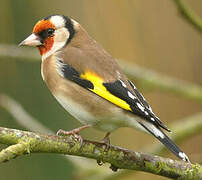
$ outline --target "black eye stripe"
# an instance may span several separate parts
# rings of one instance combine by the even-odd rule
[[[49,28],[49,29],[44,30],[38,33],[38,35],[40,38],[42,42],[48,37],[52,36],[52,34],[53,34],[55,30],[53,28]]]

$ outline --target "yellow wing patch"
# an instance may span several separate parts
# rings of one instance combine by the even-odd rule
[[[132,111],[129,104],[123,100],[115,96],[108,91],[103,84],[103,79],[96,74],[89,71],[88,70],[85,74],[81,74],[80,77],[84,79],[89,80],[92,84],[93,82],[94,88],[95,89],[88,89],[90,90],[96,94],[100,96],[114,104],[126,110]]]

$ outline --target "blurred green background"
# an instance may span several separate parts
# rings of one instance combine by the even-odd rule
[[[164,74],[201,85],[202,79],[202,74],[201,70],[202,64],[202,41],[201,34],[186,22],[181,16],[174,2],[169,0],[157,0],[153,1],[143,0],[104,0],[100,1],[96,0],[63,0],[57,1],[41,0],[1,0],[0,13],[1,24],[0,33],[0,44],[17,44],[30,34],[34,25],[38,20],[51,14],[62,14],[70,16],[81,24],[89,33],[94,38],[110,53],[116,58],[143,66]],[[40,73],[40,61],[32,61],[25,59],[2,57],[0,51],[0,93],[5,93],[19,102],[25,109],[29,113],[44,125],[55,132],[60,128],[68,130],[80,126],[79,122],[70,116],[55,100],[43,82]],[[7,180],[13,179],[28,180],[26,179],[34,180],[75,179],[78,170],[67,160],[62,155],[44,154],[33,154],[30,156],[24,156],[0,165],[0,180]],[[153,107],[154,112],[169,126],[169,123],[174,122],[201,111],[201,105],[195,102],[157,91],[144,91],[144,87],[142,90],[144,95]],[[111,143],[117,145],[137,151],[144,147],[152,142],[157,143],[154,138],[132,129],[122,128],[111,134]],[[196,135],[180,145],[189,156],[202,153],[202,145],[201,141],[202,135]],[[0,126],[25,130],[25,127],[20,126],[15,120],[4,108],[0,107]],[[83,137],[94,140],[101,140],[104,134],[93,129],[88,129],[81,133]],[[202,18],[202,1],[198,0],[193,1],[188,0],[186,1]],[[130,178],[145,179],[167,179],[140,172]],[[170,153],[167,156],[174,158]],[[97,168],[103,168],[98,165]],[[196,161],[193,156],[193,161]]]

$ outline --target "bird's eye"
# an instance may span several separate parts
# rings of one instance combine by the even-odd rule
[[[51,37],[55,31],[53,28],[49,28],[49,29],[42,30],[42,31],[38,33],[38,37],[39,36],[42,43],[47,39],[45,38]]]
[[[48,36],[51,36],[54,32],[55,30],[53,28],[49,28],[47,31]]]

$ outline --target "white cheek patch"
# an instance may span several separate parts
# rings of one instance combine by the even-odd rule
[[[59,50],[64,47],[70,35],[69,31],[64,27],[63,28],[57,29],[55,30],[54,35],[54,42],[52,48],[44,54],[42,56],[42,60],[46,59],[47,58],[51,55]]]
[[[52,16],[50,19],[51,22],[55,25],[56,29],[60,28],[65,26],[65,21],[63,17],[61,16],[55,15],[57,16]]]
[[[68,30],[64,27],[63,28],[57,29],[55,30],[54,35],[54,45],[59,46],[61,45],[59,44],[65,44],[69,38],[70,34]]]

